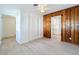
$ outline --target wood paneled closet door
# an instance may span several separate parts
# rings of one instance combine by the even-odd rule
[[[72,43],[75,43],[75,8],[71,8],[71,35]]]
[[[72,19],[71,24],[72,26],[71,31],[72,43],[77,44],[79,44],[79,6],[71,8],[71,21]]]
[[[78,44],[79,44],[79,5],[76,9],[75,7],[75,43]]]
[[[44,16],[44,25],[43,30],[44,28],[43,34],[44,32],[44,37],[51,38],[51,17],[55,15],[60,15],[58,14],[62,15],[62,32],[61,30],[62,41],[69,42],[75,44],[79,44],[79,5],[77,6],[66,9],[53,13],[45,15]]]
[[[65,41],[70,42],[71,42],[71,9],[66,9],[65,14],[66,19],[65,20]]]
[[[75,44],[79,44],[79,6],[71,8],[65,10],[65,40],[66,42],[70,42]]]

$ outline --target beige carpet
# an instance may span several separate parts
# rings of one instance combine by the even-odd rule
[[[55,39],[51,39],[43,38],[32,41],[24,44],[20,45],[16,42],[15,38],[9,38],[11,39],[6,39],[2,40],[2,45],[0,47],[0,55],[64,55],[75,54],[79,54],[79,46],[67,43],[63,42],[61,42]]]

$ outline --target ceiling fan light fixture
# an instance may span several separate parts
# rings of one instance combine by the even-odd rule
[[[47,4],[34,4],[32,5],[38,8],[38,9],[41,13],[45,13],[46,12],[48,8],[47,9]]]
[[[47,5],[45,4],[39,4],[38,7],[40,9],[41,13],[43,13],[47,11]]]
[[[41,13],[44,13],[46,11],[42,9],[41,8]]]

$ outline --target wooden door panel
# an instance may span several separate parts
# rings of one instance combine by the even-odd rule
[[[75,8],[71,8],[71,33],[72,43],[75,43]]]
[[[65,26],[65,31],[66,37],[65,38],[67,42],[71,42],[70,37],[71,39],[71,9],[67,9],[66,11],[66,15],[64,16],[66,16],[65,23],[66,21]]]
[[[54,16],[58,15],[62,15],[62,23],[61,27],[62,25],[61,36],[61,40],[63,41],[70,42],[75,44],[79,44],[79,5],[74,7],[73,7],[59,11],[45,15],[44,16],[44,25],[43,23],[44,27],[43,27],[44,29],[43,33],[44,37],[51,38],[51,17]]]
[[[75,43],[78,44],[79,44],[79,7],[75,8]]]

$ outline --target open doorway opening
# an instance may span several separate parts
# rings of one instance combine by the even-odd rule
[[[3,32],[2,37],[3,41],[4,39],[8,39],[15,38],[16,40],[16,17],[8,15],[2,15],[2,28],[3,26],[2,32]]]
[[[51,38],[58,41],[61,41],[61,15],[57,15],[59,16],[55,16],[51,17]]]

